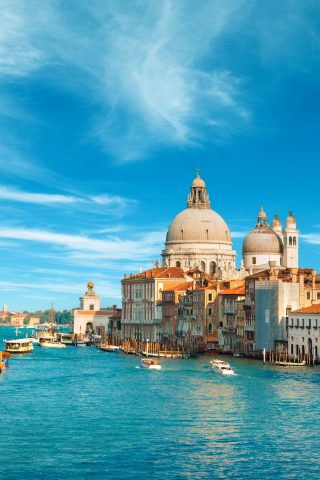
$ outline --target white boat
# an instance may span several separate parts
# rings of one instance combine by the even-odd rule
[[[212,364],[212,368],[214,372],[214,373],[226,375],[233,375],[234,373],[234,371],[233,371],[228,363],[220,360],[215,359],[210,362]]]
[[[32,340],[28,339],[21,339],[17,340],[12,340],[6,341],[5,350],[5,352],[8,352],[12,354],[17,354],[28,353],[32,352],[34,348],[33,345]]]
[[[144,368],[153,369],[157,369],[157,370],[161,369],[161,367],[160,363],[154,360],[148,360],[145,359],[141,360],[141,367]]]
[[[39,341],[38,345],[41,347],[54,348],[66,348],[66,345],[65,345],[59,341],[54,337],[49,337],[45,336],[47,337],[39,337]]]

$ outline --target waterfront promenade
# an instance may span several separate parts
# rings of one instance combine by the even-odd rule
[[[261,361],[228,358],[237,375],[230,377],[216,375],[207,366],[211,357],[202,356],[198,359],[182,360],[160,360],[163,368],[160,372],[140,369],[140,357],[103,353],[94,347],[70,347],[61,350],[36,348],[32,354],[10,358],[10,369],[4,371],[0,377],[1,413],[1,446],[0,469],[7,480],[20,478],[49,480],[110,478],[127,479],[173,479],[318,478],[318,466],[320,458],[320,442],[317,435],[320,425],[320,366],[307,367],[296,370],[263,365]],[[7,329],[1,328],[0,337],[9,338]]]

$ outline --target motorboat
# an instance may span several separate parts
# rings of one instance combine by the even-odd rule
[[[144,359],[142,360],[141,361],[141,366],[142,368],[157,369],[157,370],[161,369],[161,367],[160,363],[154,360],[148,360]]]
[[[234,371],[233,371],[228,363],[220,360],[215,359],[210,362],[212,364],[212,368],[215,374],[216,373],[226,375],[233,375],[234,373]]]
[[[43,337],[39,337],[39,341],[38,345],[41,347],[54,348],[66,348],[66,345],[62,343],[57,339],[54,337],[50,337],[47,336]]]
[[[74,335],[72,334],[58,333],[57,336],[58,340],[63,344],[67,346],[68,345],[74,345]]]
[[[32,340],[30,339],[20,339],[18,340],[6,340],[5,351],[12,354],[16,354],[31,353],[34,349]]]

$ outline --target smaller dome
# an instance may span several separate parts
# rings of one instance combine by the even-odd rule
[[[88,282],[87,287],[89,289],[93,289],[94,287],[94,286],[93,282]]]
[[[204,181],[199,177],[197,177],[192,183],[192,187],[204,187],[206,186]]]
[[[263,210],[263,206],[261,203],[260,210],[258,217],[258,220],[263,219],[267,219],[267,215],[266,214]]]
[[[289,215],[286,220],[286,224],[296,224],[296,220],[293,216],[292,211],[290,206],[290,210]]]
[[[282,246],[279,238],[273,230],[266,226],[267,227],[257,227],[252,231],[248,233],[244,240],[243,244],[242,253],[245,254],[278,254],[282,253]]]
[[[278,217],[277,212],[275,215],[274,221],[273,219],[271,226],[272,226],[273,229],[273,227],[280,226],[281,228],[282,224]]]

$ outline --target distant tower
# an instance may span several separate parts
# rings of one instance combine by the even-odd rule
[[[286,220],[286,227],[283,231],[283,241],[284,245],[283,252],[283,263],[284,267],[289,268],[298,268],[298,236],[300,232],[296,227],[296,221],[292,213],[291,206],[289,214]]]
[[[93,282],[88,282],[87,287],[87,291],[85,295],[79,298],[80,300],[80,310],[88,311],[89,310],[98,311],[100,310],[100,306],[101,298],[97,296],[93,290],[94,286]]]
[[[4,312],[7,312],[7,306],[8,305],[4,304],[3,309]]]

